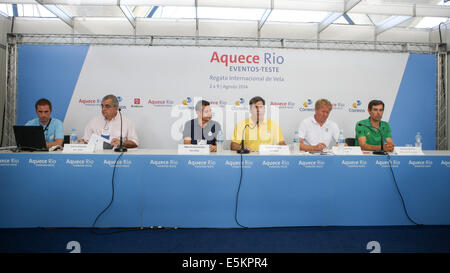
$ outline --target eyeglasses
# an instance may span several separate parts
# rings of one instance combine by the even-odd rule
[[[109,109],[113,107],[113,105],[107,104],[105,105],[101,104],[101,108],[103,109],[104,108]]]

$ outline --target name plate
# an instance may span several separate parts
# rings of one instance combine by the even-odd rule
[[[94,146],[86,144],[65,144],[62,152],[65,153],[93,153],[94,151]]]
[[[259,148],[259,154],[264,155],[290,155],[290,153],[289,146],[285,145],[260,145]]]
[[[358,146],[346,146],[342,147],[334,146],[332,148],[332,153],[336,155],[363,155],[361,148]]]
[[[178,154],[197,155],[195,154],[202,155],[207,155],[211,152],[210,151],[209,145],[189,145],[179,144],[178,147]]]
[[[404,146],[406,147],[394,147],[394,153],[396,153],[398,155],[425,155],[420,147],[408,147]]]

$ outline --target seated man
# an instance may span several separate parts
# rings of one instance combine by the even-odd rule
[[[249,104],[250,106],[250,118],[242,121],[237,124],[234,129],[233,138],[231,144],[231,150],[239,150],[241,147],[242,138],[244,134],[244,144],[246,149],[253,151],[259,151],[259,145],[286,145],[280,128],[277,122],[270,120],[264,118],[265,112],[265,102],[263,98],[256,96],[250,100]]]
[[[64,136],[64,132],[63,123],[59,120],[55,118],[49,118],[52,111],[52,106],[50,101],[44,98],[38,100],[35,104],[35,108],[38,118],[29,121],[24,125],[29,126],[37,126],[41,125],[44,130],[45,139],[47,148],[50,148],[54,146],[63,144]]]
[[[321,99],[315,102],[315,112],[314,116],[309,117],[303,120],[300,124],[298,132],[299,136],[300,150],[311,152],[321,152],[332,144],[337,143],[339,135],[339,129],[337,124],[331,120],[327,119],[332,109],[332,104],[326,99]]]
[[[391,129],[389,123],[385,122],[381,120],[383,115],[384,109],[384,103],[379,100],[371,100],[368,106],[369,118],[358,122],[355,127],[356,134],[355,145],[359,145],[362,150],[372,151],[381,150],[383,149],[388,152],[392,152],[394,149],[394,145],[391,134]],[[383,147],[381,144],[381,135],[383,138]]]
[[[221,131],[221,127],[219,123],[215,121],[211,120],[212,114],[210,104],[208,101],[202,100],[197,102],[195,109],[197,114],[197,118],[186,122],[184,127],[183,136],[184,140],[184,144],[198,144],[202,141],[209,145],[211,152],[217,152],[216,139],[217,134]]]
[[[120,145],[121,127],[121,119],[118,113],[119,103],[117,97],[113,95],[107,95],[102,99],[101,106],[102,116],[97,116],[90,120],[85,129],[83,138],[81,141],[87,144],[92,134],[96,134],[110,140],[111,147],[116,147]],[[125,117],[122,117],[122,138],[123,146],[127,148],[134,148],[138,146],[139,142],[134,125],[130,120]]]

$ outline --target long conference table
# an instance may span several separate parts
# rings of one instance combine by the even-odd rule
[[[425,155],[405,156],[391,155],[392,170],[404,202],[405,208],[395,184],[387,156],[374,155],[344,156],[328,155],[307,155],[295,154],[280,156],[270,156],[251,154],[241,156],[231,151],[206,155],[179,155],[176,151],[131,149],[117,160],[120,154],[110,151],[88,154],[69,154],[60,152],[26,153],[0,152],[0,228],[67,227],[92,227],[96,218],[111,201],[114,185],[114,197],[112,204],[99,218],[95,227],[148,227],[155,226],[195,228],[199,227],[216,228],[304,226],[361,226],[414,225],[413,221],[425,225],[450,225],[450,151],[424,151]]]

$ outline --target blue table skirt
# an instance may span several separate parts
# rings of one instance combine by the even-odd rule
[[[158,155],[125,153],[117,163],[114,184],[114,199],[110,208],[99,218],[96,227],[147,227],[152,226],[230,228],[243,226],[250,227],[306,226],[355,226],[410,225],[414,224],[407,217],[395,185],[387,157],[370,155],[358,156],[277,156],[243,155],[242,180],[236,213],[237,194],[241,173],[241,157],[237,155]],[[92,227],[95,219],[111,200],[113,171],[118,154],[2,153],[0,157],[0,228],[37,227]],[[392,156],[392,168],[410,218],[417,223],[428,225],[450,225],[450,156]]]

